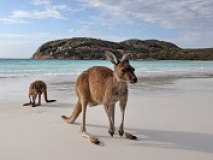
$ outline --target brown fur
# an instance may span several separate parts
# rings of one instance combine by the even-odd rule
[[[23,106],[32,105],[32,107],[39,106],[41,105],[41,97],[42,93],[44,96],[44,100],[48,103],[49,102],[53,102],[57,100],[48,100],[47,95],[47,87],[46,83],[40,80],[38,80],[34,81],[34,82],[30,84],[29,89],[29,95],[28,93],[30,101],[31,102],[23,104]],[[37,97],[37,96],[38,94],[38,102],[37,105],[35,101]]]
[[[81,130],[82,136],[88,138],[91,142],[96,144],[100,144],[100,141],[92,135],[86,131],[86,113],[87,105],[91,106],[95,106],[103,103],[109,122],[109,127],[108,131],[111,136],[115,135],[114,134],[114,110],[115,105],[119,100],[122,116],[122,120],[118,132],[121,137],[124,134],[127,138],[134,139],[138,138],[128,133],[124,132],[123,125],[124,127],[124,113],[127,101],[128,95],[128,88],[127,83],[136,83],[137,79],[134,73],[134,69],[129,63],[128,56],[126,53],[123,57],[122,60],[118,60],[110,51],[106,53],[108,59],[114,64],[114,71],[106,67],[102,66],[94,66],[80,74],[78,78],[77,77],[76,91],[78,99],[76,106],[70,117],[67,117],[63,114],[62,117],[67,123],[73,123],[78,117],[81,112],[83,113],[83,118],[81,126]]]

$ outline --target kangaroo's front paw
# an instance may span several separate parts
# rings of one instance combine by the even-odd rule
[[[110,130],[109,128],[108,132],[111,136],[112,138],[114,134],[114,130]]]
[[[124,133],[124,131],[120,129],[118,130],[119,136],[121,136],[122,137]]]

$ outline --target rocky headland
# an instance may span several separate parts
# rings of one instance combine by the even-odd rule
[[[99,39],[82,37],[77,37],[79,38],[75,38],[56,40],[47,42],[41,45],[33,55],[31,59],[83,59],[81,60],[90,59],[105,59],[105,54],[104,54],[106,50],[112,52],[118,56],[122,56],[122,54],[127,52],[130,53],[131,59],[139,60],[143,59],[148,60],[154,59],[155,60],[213,60],[213,48],[189,49],[185,49],[181,48],[174,44],[170,42],[161,41],[157,40],[146,40],[132,39],[120,42],[113,42]]]

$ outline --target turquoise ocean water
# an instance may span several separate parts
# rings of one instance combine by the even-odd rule
[[[113,68],[113,64],[109,61],[99,60],[18,60],[0,59],[0,85],[1,83],[0,92],[0,99],[4,101],[11,101],[11,96],[16,100],[20,101],[21,103],[27,99],[28,89],[30,83],[36,80],[41,80],[45,81],[48,85],[48,90],[52,91],[49,93],[54,93],[53,97],[54,96],[61,97],[61,95],[67,94],[75,97],[75,85],[77,76],[84,70],[90,67],[95,65],[108,66],[109,68]],[[204,78],[213,77],[213,61],[130,61],[131,65],[135,67],[136,75],[139,79],[137,84],[129,85],[130,89],[136,91],[140,94],[157,94],[161,95],[165,91],[165,93],[173,93],[176,91],[177,93],[185,91],[198,91],[213,92],[212,85],[207,82],[201,86],[202,85],[194,85],[191,78]],[[181,79],[187,80],[187,85],[179,86],[177,79],[183,80]]]
[[[28,77],[37,76],[43,77],[66,76],[76,76],[80,74],[84,70],[94,65],[107,66],[110,68],[114,68],[111,62],[102,60],[21,60],[13,59],[15,60],[5,59],[0,59],[0,78],[9,78]],[[186,77],[206,77],[213,76],[213,61],[131,61],[131,65],[136,68],[136,75],[139,77],[163,77],[167,76]]]

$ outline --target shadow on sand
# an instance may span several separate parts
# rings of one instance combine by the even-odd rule
[[[201,133],[187,132],[172,131],[154,130],[145,130],[128,129],[138,136],[140,140],[139,143],[135,143],[131,145],[137,145],[145,147],[149,147],[166,148],[178,149],[189,150],[199,151],[200,152],[213,153],[213,135]],[[140,137],[144,137],[145,138],[140,138]]]
[[[154,130],[138,129],[126,128],[126,131],[132,133],[132,134],[137,136],[139,140],[137,141],[131,141],[134,142],[129,145],[134,146],[149,147],[160,148],[168,148],[175,149],[190,150],[209,153],[213,153],[213,135],[202,133],[186,132],[172,131]],[[98,128],[102,128],[106,129],[106,133],[108,128],[107,126],[95,125],[88,124],[87,126]],[[104,136],[99,136],[96,138],[104,138]],[[79,123],[75,123],[75,125],[80,125]]]

